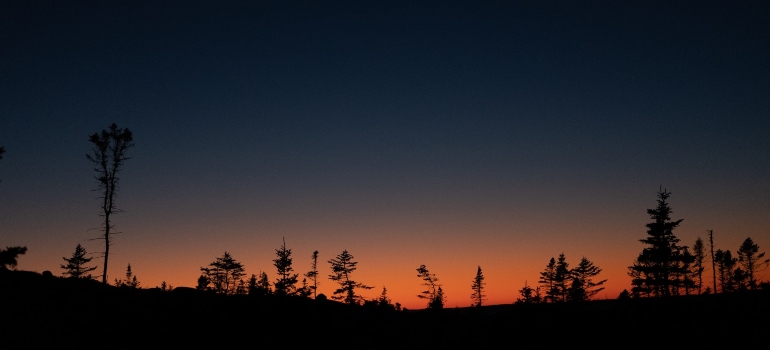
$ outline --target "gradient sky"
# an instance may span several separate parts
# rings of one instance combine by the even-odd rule
[[[297,273],[308,272],[313,250],[319,250],[320,292],[330,295],[334,289],[327,261],[347,249],[359,263],[353,279],[375,287],[362,295],[373,299],[386,287],[392,300],[412,309],[425,307],[416,268],[424,263],[443,285],[449,307],[470,306],[471,284],[479,265],[486,278],[487,304],[512,303],[525,283],[534,287],[549,259],[563,253],[572,267],[584,256],[602,268],[607,288],[598,298],[614,298],[631,284],[626,269],[642,250],[649,215],[661,186],[671,192],[672,218],[684,220],[675,233],[687,246],[714,229],[715,248],[734,251],[749,236],[765,251],[770,250],[770,10],[769,2],[593,3],[548,2],[547,6],[509,2],[384,1],[190,2],[140,1],[81,2],[4,1],[0,7],[0,145],[7,150],[0,164],[0,246],[28,246],[17,269],[62,274],[61,264],[80,242],[91,254],[103,251],[103,241],[95,241],[101,220],[87,137],[114,122],[133,131],[136,143],[122,173],[117,206],[125,212],[113,217],[118,232],[109,259],[109,281],[123,277],[129,262],[142,287],[195,285],[200,269],[227,251],[244,264],[248,275],[264,271],[275,281],[274,253],[285,237]]]

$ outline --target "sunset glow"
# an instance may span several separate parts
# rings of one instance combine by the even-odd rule
[[[114,122],[133,131],[135,144],[121,174],[114,225],[117,233],[110,251],[108,281],[123,278],[128,263],[143,287],[195,287],[201,269],[226,251],[245,265],[247,276],[265,271],[275,281],[275,252],[285,240],[300,278],[310,270],[312,251],[319,251],[319,292],[330,296],[337,286],[329,279],[329,260],[346,249],[359,262],[353,278],[375,288],[362,292],[368,300],[379,296],[384,286],[392,301],[412,310],[426,307],[416,269],[423,264],[440,280],[449,308],[471,306],[472,282],[479,265],[486,276],[486,304],[512,304],[525,284],[534,288],[549,260],[563,253],[572,267],[585,256],[601,268],[605,288],[596,298],[614,299],[632,284],[627,269],[640,253],[658,190],[671,191],[672,219],[684,219],[674,233],[687,247],[713,230],[715,249],[735,251],[750,236],[763,252],[770,251],[770,45],[767,4],[706,5],[696,12],[685,6],[568,5],[564,7],[506,4],[435,5],[394,2],[289,5],[270,1],[252,4],[102,4],[0,4],[2,55],[0,69],[0,146],[6,150],[0,162],[0,246],[27,246],[28,252],[19,258],[18,270],[62,272],[61,265],[80,243],[101,268],[100,209],[87,137]],[[713,287],[709,267],[703,287]],[[761,271],[758,279],[770,281],[770,272]]]

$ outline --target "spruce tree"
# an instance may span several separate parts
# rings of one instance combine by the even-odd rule
[[[478,267],[476,275],[473,280],[471,288],[472,288],[473,292],[471,296],[472,305],[477,307],[481,307],[484,300],[486,300],[486,296],[484,293],[485,284],[484,280],[485,278],[482,273],[482,270],[479,265]]]
[[[690,269],[691,278],[694,282],[697,289],[697,293],[700,295],[702,293],[703,283],[703,273],[705,270],[705,261],[706,257],[705,246],[703,241],[699,236],[693,245],[693,255],[694,259]]]
[[[252,275],[249,281],[248,288],[248,295],[267,295],[272,293],[268,276],[265,272],[259,272],[261,273],[257,276],[253,274]]]
[[[539,303],[542,301],[542,297],[540,294],[540,288],[539,286],[534,289],[527,285],[527,281],[526,280],[522,289],[518,290],[520,296],[515,303],[518,304],[524,303],[526,304],[535,303]]]
[[[552,257],[546,267],[544,271],[540,272],[540,277],[538,283],[544,286],[545,292],[545,296],[544,298],[545,302],[549,302],[553,303],[556,299],[556,290],[554,286],[554,282],[556,277],[556,260]]]
[[[419,294],[417,296],[422,299],[427,299],[428,301],[427,308],[439,308],[443,307],[443,301],[438,295],[438,289],[440,288],[440,284],[438,284],[438,280],[434,274],[429,272],[425,265],[422,265],[416,269],[418,273],[418,277],[422,279],[423,281],[422,285],[427,288]]]
[[[570,274],[573,278],[570,288],[573,289],[572,293],[572,298],[574,301],[576,296],[580,296],[584,300],[589,300],[605,288],[603,286],[606,281],[606,279],[595,281],[594,280],[603,270],[585,257],[582,257],[580,263],[572,269]],[[576,288],[582,289],[582,291],[575,291]]]
[[[759,253],[759,246],[754,243],[752,239],[748,236],[742,243],[737,252],[738,256],[738,260],[742,267],[746,275],[748,289],[755,290],[757,287],[756,273],[764,270],[770,263],[770,259],[764,259],[765,253]]]
[[[91,262],[92,258],[88,257],[85,248],[78,244],[75,249],[75,250],[70,258],[62,257],[68,263],[59,266],[64,270],[63,275],[68,276],[71,278],[82,278],[89,279],[93,278],[90,273],[91,272],[97,269],[97,266],[90,267],[86,265]]]
[[[738,289],[735,283],[736,279],[735,280],[736,267],[738,259],[733,257],[730,250],[725,251],[718,249],[715,254],[715,257],[718,274],[719,283],[722,293],[727,293],[736,291]]]
[[[137,279],[137,277],[133,274],[130,263],[129,263],[127,267],[126,276],[125,280],[121,280],[115,279],[115,286],[120,287],[134,289],[138,289],[140,284]]]
[[[290,295],[294,295],[296,292],[296,285],[298,282],[298,274],[294,273],[293,272],[291,253],[291,249],[286,249],[285,238],[282,245],[276,252],[277,258],[273,260],[279,276],[274,284],[274,293],[281,296]]]
[[[358,262],[353,260],[354,257],[345,249],[343,252],[328,261],[330,263],[332,272],[328,277],[333,281],[338,283],[341,286],[333,292],[332,299],[342,301],[347,304],[359,305],[365,300],[362,296],[356,293],[356,289],[371,289],[374,287],[365,285],[352,279],[351,275],[357,268],[356,266]]]
[[[553,294],[557,296],[558,300],[563,302],[567,300],[568,288],[572,278],[570,269],[565,257],[564,253],[561,253],[556,263],[553,288],[554,288]]]
[[[245,275],[243,265],[232,257],[229,252],[225,251],[222,257],[216,258],[216,260],[208,265],[208,267],[201,267],[202,276],[206,279],[199,279],[198,289],[211,289],[220,294],[235,294],[242,277]],[[209,288],[209,284],[214,285]]]
[[[646,224],[648,237],[638,240],[648,246],[641,252],[633,266],[629,267],[633,288],[649,290],[653,296],[662,297],[669,296],[674,293],[674,289],[679,288],[684,284],[680,277],[686,272],[683,266],[683,247],[678,245],[679,241],[673,231],[683,220],[671,220],[670,215],[672,211],[667,201],[671,193],[664,190],[659,190],[656,208],[646,210],[653,222]]]

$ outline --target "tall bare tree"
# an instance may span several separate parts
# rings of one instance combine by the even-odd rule
[[[126,155],[127,150],[134,146],[132,132],[127,128],[120,128],[113,122],[107,130],[90,135],[89,140],[93,145],[92,153],[85,156],[94,164],[95,177],[98,185],[97,190],[101,192],[102,208],[100,215],[105,219],[102,225],[103,232],[100,238],[104,240],[105,246],[102,282],[106,284],[108,280],[108,263],[111,235],[115,234],[111,220],[111,215],[120,211],[115,204],[116,194],[119,188],[119,174],[125,161],[129,159]]]
[[[710,245],[710,251],[712,268],[713,286],[713,290],[715,294],[717,291],[717,282],[716,263],[714,247],[713,240],[713,230],[708,230],[709,239]]]
[[[318,256],[319,252],[317,250],[312,253],[312,259],[311,270],[305,274],[305,277],[309,278],[313,281],[309,288],[312,289],[314,300],[317,296],[318,283],[317,279],[318,275],[317,264]]]

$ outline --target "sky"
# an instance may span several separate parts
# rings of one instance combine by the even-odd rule
[[[300,276],[310,270],[312,251],[319,250],[319,292],[330,296],[335,288],[328,261],[346,249],[358,263],[353,279],[375,288],[360,293],[370,300],[386,289],[391,300],[413,310],[426,307],[416,269],[423,264],[438,278],[450,307],[470,306],[473,280],[480,266],[485,278],[486,305],[514,303],[524,284],[534,287],[550,259],[563,253],[572,267],[584,256],[601,268],[606,287],[595,298],[612,299],[631,287],[627,269],[645,246],[641,243],[660,189],[671,192],[672,219],[684,219],[674,233],[688,247],[714,230],[714,248],[735,252],[748,236],[764,251],[770,250],[770,20],[770,3],[762,1],[712,2],[609,2],[299,1],[149,1],[73,2],[5,1],[0,6],[0,146],[7,150],[0,162],[0,246],[27,246],[17,269],[62,274],[61,263],[82,243],[101,272],[100,207],[87,137],[114,124],[132,130],[135,144],[121,173],[114,222],[117,232],[110,250],[108,281],[123,278],[129,263],[142,286],[194,286],[202,268],[227,252],[244,265],[248,276],[265,271],[272,282],[278,277],[273,260],[284,239]]]

